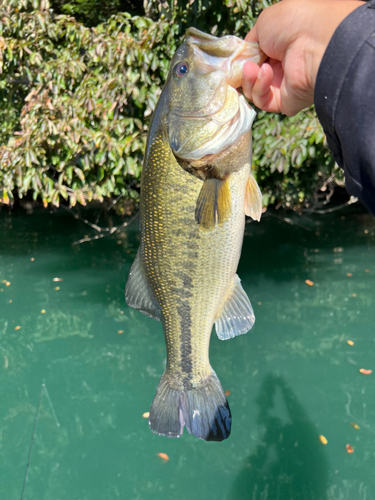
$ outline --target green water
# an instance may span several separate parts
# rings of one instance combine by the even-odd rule
[[[266,214],[261,223],[248,223],[238,275],[253,304],[257,320],[251,333],[222,343],[213,334],[209,356],[225,390],[232,391],[228,397],[232,412],[232,435],[223,443],[205,443],[185,433],[178,441],[152,435],[142,414],[148,411],[165,363],[164,343],[160,324],[127,307],[124,302],[124,284],[138,245],[138,220],[122,232],[89,243],[71,244],[94,231],[63,210],[53,214],[0,211],[0,283],[0,298],[0,499],[7,500],[20,499],[41,389],[45,382],[60,428],[56,424],[48,399],[44,395],[34,442],[24,500],[174,499],[277,500],[369,500],[375,498],[375,220],[356,207],[326,215],[292,219],[293,225],[277,218],[280,214]],[[361,375],[359,368],[374,369],[373,375]],[[166,453],[171,460],[164,462],[157,454]],[[325,447],[318,437],[323,434],[329,442]],[[348,443],[355,449],[350,455],[345,448]],[[306,278],[314,282],[314,286],[305,285]]]

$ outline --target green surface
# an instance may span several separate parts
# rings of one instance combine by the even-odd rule
[[[142,414],[148,410],[165,363],[165,348],[160,324],[127,307],[124,302],[124,284],[138,245],[137,221],[125,232],[78,246],[71,244],[92,230],[64,211],[51,214],[0,211],[0,283],[0,291],[0,499],[7,500],[20,499],[42,382],[46,384],[60,427],[56,425],[48,399],[44,397],[34,442],[24,499],[46,500],[169,499],[284,500],[369,500],[375,497],[375,294],[375,222],[370,216],[356,207],[327,215],[293,219],[293,225],[279,219],[280,213],[266,214],[261,222],[248,224],[238,273],[254,307],[257,320],[251,333],[222,343],[213,334],[209,358],[225,389],[232,391],[228,398],[232,412],[232,435],[223,443],[205,443],[185,433],[178,441],[152,435]],[[374,369],[373,375],[361,375],[359,368]],[[171,457],[167,464],[156,455],[161,452]],[[329,440],[325,447],[319,440],[320,433]],[[355,452],[348,455],[345,444],[351,444]],[[314,286],[306,286],[305,279],[313,280]],[[350,422],[360,425],[357,431]],[[349,347],[348,338],[356,344]]]

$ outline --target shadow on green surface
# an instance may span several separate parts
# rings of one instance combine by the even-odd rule
[[[305,411],[282,377],[269,374],[264,380],[256,401],[259,407],[258,424],[264,427],[264,434],[261,442],[254,451],[245,461],[235,483],[229,500],[327,500],[328,479],[327,462],[324,450],[315,427],[310,421]]]

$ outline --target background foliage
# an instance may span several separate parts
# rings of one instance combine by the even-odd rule
[[[134,206],[138,198],[140,174],[149,120],[167,74],[171,57],[182,40],[186,28],[191,25],[216,35],[233,34],[244,37],[261,10],[274,2],[253,0],[171,0],[167,2],[126,0],[51,0],[2,0],[0,12],[0,202],[9,204],[15,196],[22,197],[32,193],[34,199],[40,198],[46,207],[49,203],[58,206],[63,198],[72,206],[78,203],[85,205],[88,201],[119,197]],[[326,147],[324,135],[314,113],[312,108],[292,118],[259,112],[253,128],[254,146],[253,162],[256,175],[264,195],[264,205],[271,203],[294,208],[317,206],[328,199],[336,179],[340,182],[341,176]]]

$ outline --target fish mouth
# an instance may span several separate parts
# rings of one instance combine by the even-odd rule
[[[250,60],[258,63],[266,58],[256,43],[242,40],[234,36],[226,36],[219,38],[201,32],[193,28],[189,28],[186,35],[185,48],[187,48],[188,59],[192,61],[191,71],[199,83],[197,92],[205,94],[204,87],[208,89],[206,102],[202,98],[192,99],[191,107],[183,106],[175,107],[168,117],[170,145],[175,155],[182,160],[194,161],[215,155],[236,143],[242,135],[250,131],[255,115],[254,111],[239,90],[241,84],[243,64]]]
[[[189,28],[186,33],[186,44],[193,49],[197,72],[201,74],[217,70],[225,72],[227,84],[234,88],[240,87],[242,78],[242,70],[245,62],[250,61],[260,64],[265,61],[267,56],[260,48],[258,43],[246,41],[232,35],[228,35],[220,38],[202,32],[194,28]]]

